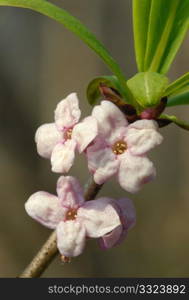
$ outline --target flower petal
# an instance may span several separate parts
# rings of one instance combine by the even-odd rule
[[[153,148],[158,145],[163,141],[163,138],[161,134],[157,131],[158,127],[156,122],[151,120],[139,120],[129,125],[125,138],[127,144],[129,149],[133,155],[142,155],[146,153]]]
[[[70,169],[72,166],[74,161],[75,155],[76,142],[73,140],[68,140],[64,143],[58,143],[54,148],[52,153],[51,158],[52,171],[58,173],[67,173]]]
[[[85,202],[83,206],[79,208],[77,215],[77,219],[81,222],[82,222],[86,229],[86,233],[88,237],[96,238],[101,237],[106,234],[110,232],[114,229],[121,224],[121,222],[117,211],[114,206],[114,200],[109,198],[104,197],[97,200],[93,200],[88,202]]]
[[[57,129],[55,125],[55,123],[48,123],[50,124],[45,124],[39,127],[36,132],[35,136],[35,140],[37,144],[37,151],[39,154],[41,156],[45,158],[50,158],[51,156],[52,151],[56,144],[61,140],[62,140],[62,133],[60,133]]]
[[[57,192],[58,196],[61,201],[62,205],[67,207],[70,208],[77,208],[81,205],[83,204],[84,200],[83,194],[83,190],[81,186],[80,185],[79,181],[75,178],[71,176],[62,176],[58,179],[57,186]]]
[[[55,196],[51,194],[44,192],[40,191],[42,192],[37,192],[31,196],[30,197],[25,204],[25,208],[28,215],[42,224],[47,227],[52,229],[56,228],[57,224],[62,220],[64,220],[67,210],[67,209],[62,207],[58,198],[58,197]]]
[[[143,184],[147,183],[155,178],[156,172],[152,162],[146,157],[132,156],[127,150],[126,154],[122,155],[120,158],[120,168],[118,174],[118,179],[120,184],[122,188],[131,193],[135,193],[139,191]]]
[[[99,244],[102,249],[108,249],[118,245],[127,237],[128,230],[134,226],[136,221],[136,214],[134,206],[132,200],[131,200],[127,198],[121,198],[116,201],[116,205],[119,207],[119,215],[122,225],[121,225],[117,227],[109,233],[105,235],[101,238],[99,240]]]
[[[128,198],[121,198],[117,200],[117,203],[120,208],[120,217],[123,225],[126,230],[127,228],[127,230],[131,228],[135,225],[136,221],[136,211],[132,200]]]
[[[100,142],[96,141],[95,144],[87,148],[88,167],[91,172],[94,173],[94,180],[97,184],[101,184],[103,183],[116,173],[119,167],[119,160],[116,159],[116,157],[111,148],[107,147]]]
[[[92,115],[98,122],[98,131],[101,137],[102,137],[110,144],[114,143],[118,138],[120,134],[120,129],[121,127],[125,127],[129,124],[128,123],[124,114],[120,111],[118,107],[109,101],[102,101],[100,105],[96,106],[93,110]]]
[[[139,120],[132,123],[127,127],[129,128],[133,128],[141,130],[144,129],[151,129],[158,130],[158,123],[154,120],[147,120],[143,119],[145,120]]]
[[[92,142],[97,135],[98,132],[97,123],[96,119],[90,116],[86,118],[81,122],[74,126],[72,134],[72,138],[77,142],[77,146],[80,153],[84,151],[88,145]]]
[[[75,221],[67,221],[65,222],[60,222],[58,226],[57,227],[57,246],[61,254],[67,257],[72,257],[80,255],[83,251],[85,245],[86,235],[85,228],[79,222]]]
[[[108,233],[102,237],[98,240],[100,248],[104,250],[109,249],[115,246],[119,243],[120,237],[122,234],[123,230],[123,226],[121,225],[120,225],[117,227],[109,233]]]
[[[78,122],[80,118],[81,112],[79,108],[79,101],[76,93],[71,93],[71,94],[66,97],[66,98],[59,102],[56,108],[55,113],[55,122],[58,129],[61,130],[64,128],[68,128],[72,127]]]

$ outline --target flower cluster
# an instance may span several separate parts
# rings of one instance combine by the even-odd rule
[[[96,120],[92,116],[86,118],[80,123],[78,123],[80,118],[81,112],[79,108],[79,102],[76,94],[72,93],[65,99],[60,102],[57,106],[55,113],[55,122],[53,123],[45,124],[39,127],[36,133],[35,138],[37,145],[37,151],[42,157],[51,159],[52,171],[59,173],[67,173],[70,169],[73,164],[75,156],[75,150],[77,149],[80,153],[84,151],[87,147],[94,139],[97,135],[97,124]]]
[[[110,177],[115,176],[123,189],[131,193],[135,193],[139,191],[144,184],[154,179],[156,173],[153,164],[147,157],[147,152],[161,143],[163,138],[158,131],[158,124],[153,120],[138,120],[130,124],[125,116],[116,105],[108,101],[103,101],[93,109],[91,116],[84,118],[80,123],[79,121],[81,114],[79,107],[79,102],[76,94],[72,93],[58,104],[55,111],[55,123],[45,124],[39,127],[36,133],[35,138],[38,153],[43,157],[50,159],[53,172],[65,174],[69,171],[73,164],[75,156],[75,152],[84,153],[88,161],[88,167],[96,184],[100,185],[107,181]],[[134,206],[130,199],[124,198],[116,200],[107,197],[103,197],[96,200],[85,201],[82,189],[77,179],[70,176],[62,176],[58,179],[57,186],[57,196],[44,192],[38,192],[32,195],[26,203],[25,207],[27,212],[30,216],[51,229],[56,229],[57,235],[57,245],[60,253],[66,257],[78,256],[82,253],[87,238],[97,238],[102,249],[108,249],[120,243],[126,236],[129,229],[133,227],[136,219]]]
[[[77,256],[81,254],[85,245],[86,238],[99,238],[100,245],[104,248],[108,248],[112,247],[121,241],[126,236],[128,229],[134,225],[135,221],[135,211],[131,201],[126,198],[116,201],[113,199],[105,197],[85,202],[82,189],[77,179],[70,176],[62,176],[58,179],[57,186],[57,196],[44,192],[38,192],[32,195],[25,204],[26,211],[30,216],[48,228],[57,230],[57,242],[58,248],[61,254],[67,257]]]

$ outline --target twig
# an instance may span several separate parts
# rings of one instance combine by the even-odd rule
[[[102,187],[102,185],[99,185],[95,183],[93,179],[89,179],[89,180],[85,187],[85,191],[84,195],[85,201],[89,201],[90,200],[95,199],[96,196],[101,189]]]
[[[58,252],[56,240],[56,231],[53,231],[53,232],[48,239],[44,244],[37,254],[31,262],[26,268],[23,273],[18,277],[22,278],[33,278],[40,277],[40,276],[45,270],[54,258],[57,256]]]
[[[35,278],[40,277],[40,276],[46,269],[54,258],[57,256],[58,252],[56,238],[56,231],[54,231],[42,247],[37,254],[19,277],[20,278]],[[100,190],[102,186],[103,185],[98,185],[92,180],[90,180],[86,187],[84,197],[86,201],[88,201],[94,199]]]

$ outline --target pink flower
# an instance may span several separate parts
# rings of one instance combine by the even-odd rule
[[[57,245],[61,254],[67,257],[77,256],[81,254],[84,248],[86,239],[87,237],[94,238],[99,238],[107,235],[122,224],[119,214],[119,210],[117,208],[114,200],[106,197],[91,201],[85,202],[82,189],[78,181],[73,177],[67,177],[61,176],[57,183],[57,191],[58,197],[54,195],[41,191],[34,194],[29,198],[25,205],[25,209],[30,216],[45,226],[52,229],[56,228],[57,234]]]
[[[156,122],[152,120],[139,120],[129,125],[124,115],[115,105],[108,101],[102,101],[100,105],[96,106],[93,110],[92,115],[98,122],[98,135],[91,145],[86,150],[88,161],[89,170],[94,174],[94,181],[98,184],[102,184],[112,176],[116,175],[121,186],[121,187],[129,192],[134,193],[140,189],[144,183],[151,181],[156,175],[155,169],[151,161],[146,157],[146,153],[153,148],[161,143],[163,139],[161,135],[158,132],[158,126]]]
[[[97,126],[96,121],[94,117],[90,116],[86,118],[80,123],[78,123],[81,113],[79,107],[77,95],[74,92],[58,104],[55,111],[55,123],[45,124],[39,127],[37,131],[35,136],[35,140],[37,144],[37,151],[42,157],[51,159],[52,171],[59,173],[67,173],[70,169],[73,163],[75,157],[75,153],[76,147],[81,154],[97,135]]]
[[[130,229],[135,225],[136,221],[136,212],[133,203],[130,199],[126,198],[121,198],[116,201],[116,206],[120,216],[121,224],[113,230],[105,235],[99,239],[99,244],[102,249],[108,249],[118,245],[127,237],[128,231]]]

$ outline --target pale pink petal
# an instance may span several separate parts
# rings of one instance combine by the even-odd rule
[[[61,130],[64,128],[68,128],[72,127],[78,122],[80,118],[81,112],[79,108],[79,101],[76,93],[72,93],[69,95],[64,99],[60,102],[58,104],[55,111],[55,122],[58,129]]]
[[[122,224],[121,226],[120,224],[119,226],[115,228],[115,229],[108,233],[98,240],[99,244],[101,248],[102,249],[104,250],[109,249],[119,244],[120,237],[122,236],[123,228]]]
[[[64,143],[58,143],[54,148],[52,153],[51,158],[52,171],[58,173],[67,173],[70,169],[72,166],[74,161],[75,155],[76,142],[73,140],[68,140]]]
[[[122,155],[120,158],[120,168],[118,174],[118,179],[120,184],[122,188],[131,193],[135,193],[139,191],[143,184],[147,183],[155,178],[156,172],[152,162],[146,157],[132,156],[127,150],[126,154]]]
[[[101,184],[103,183],[116,173],[119,167],[119,162],[116,158],[116,157],[111,148],[107,147],[99,142],[95,142],[95,144],[87,148],[87,153],[88,165],[89,169],[94,175],[94,180],[97,184]]]
[[[72,257],[80,255],[83,251],[85,245],[86,235],[85,229],[83,225],[76,221],[67,221],[65,222],[60,222],[58,226],[57,227],[57,246],[61,254],[67,257]]]
[[[125,138],[125,140],[129,149],[132,154],[137,155],[141,155],[146,153],[153,148],[158,145],[163,141],[163,138],[161,134],[157,131],[158,127],[156,122],[151,120],[141,120],[135,122],[128,126],[127,131]]]
[[[75,178],[71,176],[62,176],[58,179],[57,186],[57,193],[62,205],[67,207],[70,208],[77,208],[81,205],[82,205],[84,201],[83,190],[78,180]]]
[[[93,200],[88,202],[85,202],[83,206],[79,208],[77,215],[77,219],[84,225],[86,229],[86,233],[88,237],[96,238],[101,237],[106,234],[110,232],[114,229],[121,224],[121,222],[118,213],[113,204],[114,200],[107,198],[104,197],[97,200]]]
[[[125,127],[129,124],[128,123],[124,114],[120,111],[118,107],[109,101],[102,101],[100,105],[96,106],[93,110],[92,115],[98,122],[98,127],[99,135],[107,141],[107,143],[111,144],[115,142],[120,134],[120,128],[123,127],[127,128]]]
[[[117,204],[119,205],[120,209],[120,216],[122,223],[124,227],[124,228],[129,229],[133,227],[135,225],[136,221],[136,211],[134,206],[133,201],[128,198],[121,198],[117,200]]]
[[[37,145],[37,151],[41,156],[46,158],[50,158],[51,156],[52,151],[56,144],[63,139],[63,135],[57,129],[54,123],[48,123],[50,124],[45,124],[39,127],[36,132],[35,136],[35,140]]]
[[[119,226],[109,233],[105,235],[101,238],[99,240],[99,244],[102,249],[108,249],[118,245],[126,238],[129,229],[133,227],[135,225],[136,221],[136,213],[132,200],[131,200],[127,198],[121,198],[116,201],[116,204],[119,208],[119,215],[122,225]]]
[[[130,124],[128,128],[134,128],[139,130],[142,129],[151,129],[158,130],[159,126],[158,128],[158,123],[156,121],[152,120],[140,120],[136,121]]]
[[[61,206],[59,199],[55,196],[51,194],[44,192],[37,192],[31,196],[30,197],[25,204],[25,208],[28,215],[42,224],[47,227],[52,229],[56,228],[57,224],[62,220],[64,220],[67,210],[67,209]]]
[[[77,142],[77,146],[78,150],[80,153],[84,151],[88,145],[92,142],[97,135],[98,132],[97,123],[96,119],[90,116],[86,118],[81,122],[76,125],[75,124],[72,134],[72,139],[73,139]]]

